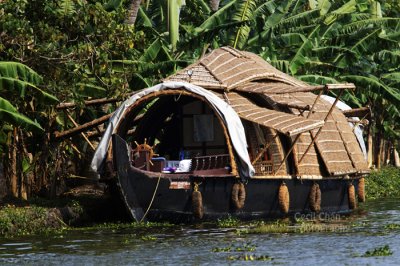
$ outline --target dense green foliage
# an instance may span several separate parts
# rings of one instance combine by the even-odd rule
[[[80,138],[54,139],[50,133],[75,127],[67,115],[71,116],[77,123],[81,124],[113,111],[115,106],[95,107],[83,107],[83,100],[105,97],[123,98],[129,92],[156,84],[163,78],[196,60],[211,49],[227,45],[257,53],[280,70],[312,84],[321,84],[343,82],[354,82],[358,88],[356,92],[345,94],[344,99],[354,107],[369,105],[372,109],[371,132],[377,162],[383,148],[383,140],[397,147],[400,136],[400,6],[399,1],[349,0],[330,1],[326,0],[226,0],[220,1],[218,11],[212,11],[207,0],[186,1],[176,0],[157,0],[141,2],[134,25],[126,23],[127,14],[133,0],[7,0],[0,2],[0,116],[0,154],[3,158],[7,171],[27,183],[36,184],[36,192],[42,187],[57,183],[67,170],[66,158],[77,157],[81,166],[86,166],[91,153],[86,142]],[[71,114],[55,110],[57,102],[78,102],[78,106]],[[30,172],[34,172],[34,178],[26,176]],[[12,166],[16,160],[20,165]],[[8,147],[16,147],[17,151]]]
[[[2,41],[0,47],[0,52],[2,59],[15,60],[22,62],[28,65],[41,75],[45,77],[43,86],[50,92],[57,96],[62,101],[88,96],[97,97],[114,95],[126,89],[126,73],[117,73],[113,70],[111,61],[135,56],[135,51],[132,47],[139,44],[140,33],[135,33],[133,27],[123,23],[125,14],[121,9],[108,12],[99,1],[50,1],[36,0],[32,1],[21,0],[17,1],[6,1],[0,5],[1,11],[0,22],[2,34]]]
[[[0,209],[0,235],[9,237],[23,235],[29,235],[41,233],[46,233],[52,231],[57,230],[62,228],[62,224],[56,218],[50,219],[48,218],[49,213],[47,209],[42,207],[26,207],[24,208],[12,206],[6,206]]]
[[[0,154],[4,161],[6,175],[11,179],[19,179],[34,192],[59,181],[50,177],[61,178],[66,170],[66,158],[74,156],[82,160],[87,152],[86,145],[79,139],[60,142],[53,140],[53,136],[49,134],[57,130],[61,131],[75,125],[67,118],[67,112],[55,112],[55,105],[59,102],[73,102],[80,103],[89,97],[97,98],[118,96],[128,92],[128,82],[135,68],[119,69],[113,67],[113,61],[139,57],[141,53],[132,46],[144,47],[143,33],[134,31],[134,27],[124,24],[125,12],[124,7],[96,1],[49,1],[37,0],[31,1],[20,0],[16,1],[1,1],[0,6],[0,61],[0,99],[1,103],[0,114]],[[112,110],[85,109],[70,115],[79,123],[84,123]],[[11,189],[16,197],[24,194],[20,185]],[[33,176],[28,176],[28,172],[33,172]],[[25,131],[34,131],[32,134]],[[83,164],[88,164],[83,160]]]
[[[387,166],[377,171],[373,171],[366,179],[366,190],[367,192],[366,197],[369,199],[374,199],[388,197],[400,197],[400,169],[395,167]]]

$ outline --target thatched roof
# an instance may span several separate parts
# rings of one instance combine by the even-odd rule
[[[231,92],[226,94],[227,100],[229,103],[238,114],[241,118],[267,127],[278,131],[286,135],[291,136],[317,128],[323,126],[324,122],[321,120],[314,120],[306,119],[302,117],[295,115],[289,114],[260,107],[243,96],[235,92]],[[223,98],[222,96],[219,97]]]
[[[213,51],[195,63],[167,78],[165,81],[185,81],[205,88],[216,89],[224,89],[229,90],[237,87],[247,82],[254,80],[260,80],[265,79],[272,80],[286,84],[298,86],[306,86],[308,85],[276,69],[259,57],[251,53],[241,51],[228,47],[223,47]]]
[[[349,125],[347,119],[340,110],[334,109],[331,115],[330,114],[321,132],[316,141],[316,145],[328,171],[332,175],[348,174],[358,172],[363,172],[368,169],[362,152],[352,129]],[[294,93],[283,96],[273,95],[268,96],[276,102],[291,102],[300,105],[312,105],[317,95],[310,93]],[[315,111],[310,115],[310,119],[325,119],[331,104],[322,99],[316,102]],[[303,140],[298,146],[310,145],[311,137],[307,140]],[[292,109],[292,113],[300,113],[296,110]],[[310,133],[313,135],[317,132],[315,130]],[[309,115],[306,110],[303,115]],[[302,149],[300,146],[299,151]]]
[[[311,92],[332,89],[354,89],[354,84],[339,84],[311,86],[288,75],[274,68],[260,57],[254,54],[237,50],[229,47],[224,47],[213,51],[195,63],[169,77],[164,81],[183,81],[211,90],[231,105],[241,118],[282,133],[288,136],[293,136],[301,133],[293,151],[295,160],[303,160],[297,165],[298,175],[303,176],[321,177],[326,175],[333,176],[367,172],[368,168],[357,140],[343,113],[335,108],[331,114],[327,116],[332,105],[321,99]],[[308,149],[320,126],[322,130],[313,145]],[[309,115],[310,106],[314,106],[313,112]],[[308,152],[304,155],[307,148]]]

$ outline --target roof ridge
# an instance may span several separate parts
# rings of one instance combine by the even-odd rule
[[[230,46],[225,46],[220,48],[221,49],[225,51],[230,53],[238,58],[242,58],[242,57],[251,59],[240,51]]]

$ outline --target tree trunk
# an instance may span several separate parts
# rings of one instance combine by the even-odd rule
[[[34,188],[36,193],[41,192],[43,192],[47,190],[48,182],[48,174],[51,167],[49,167],[48,162],[50,154],[50,135],[48,132],[47,136],[45,136],[43,140],[41,152],[39,156],[39,159],[35,166],[34,183]]]
[[[18,143],[17,147],[18,153],[17,159],[18,158],[17,170],[18,176],[18,185],[19,189],[18,194],[21,199],[27,200],[27,191],[26,176],[23,171],[23,161],[26,153],[25,152],[25,146],[24,148],[25,143],[22,130],[18,130]]]
[[[220,2],[220,0],[211,0],[210,2],[211,10],[215,12],[218,11]]]
[[[400,167],[400,159],[399,154],[395,146],[394,148],[394,163],[395,167]]]
[[[17,181],[18,183],[17,166],[17,128],[14,128],[13,133],[13,137],[11,143],[9,161],[10,166],[9,187],[10,191],[9,192],[12,196],[17,197],[18,197],[18,192]]]
[[[377,139],[375,153],[375,164],[377,169],[379,169],[381,168],[382,160],[382,154],[384,149],[383,148],[383,139],[381,133],[378,133],[377,135]]]
[[[386,140],[385,143],[384,160],[384,165],[386,165],[390,164],[391,160],[391,153],[392,143],[390,141]]]
[[[136,20],[139,8],[140,8],[141,0],[131,0],[131,1],[128,8],[128,16],[126,20],[126,23],[130,25],[134,25]]]
[[[371,123],[368,127],[367,145],[367,151],[368,167],[371,168],[372,168],[373,164],[373,141],[372,130],[372,126]]]

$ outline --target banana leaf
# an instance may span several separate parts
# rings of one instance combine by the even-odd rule
[[[31,119],[24,115],[18,112],[18,110],[7,100],[1,97],[0,98],[0,120],[7,123],[11,124],[17,127],[21,127],[25,129],[26,130],[38,132],[42,132],[44,131],[42,127],[36,122],[32,121]]]
[[[20,63],[14,62],[0,62],[0,92],[11,95],[17,96],[24,98],[28,90],[33,93],[43,102],[57,103],[58,99],[54,96],[44,91],[37,87],[38,84],[42,82],[42,77],[30,68]]]

